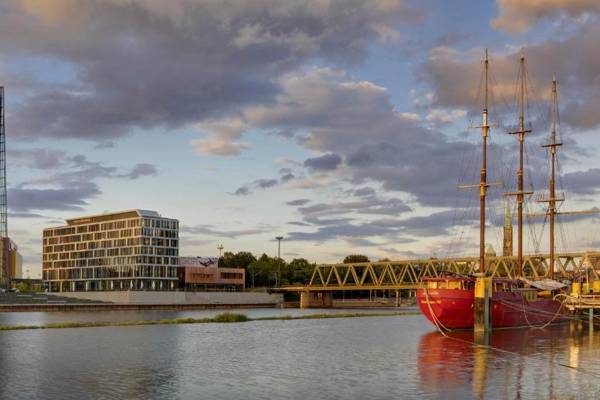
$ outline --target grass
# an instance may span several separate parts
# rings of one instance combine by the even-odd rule
[[[51,323],[44,325],[24,325],[0,326],[0,331],[23,330],[46,329],[82,328],[105,327],[118,327],[135,326],[158,325],[190,324],[211,323],[239,323],[251,321],[270,321],[279,320],[283,321],[290,320],[318,319],[346,318],[415,315],[421,314],[417,312],[399,312],[391,313],[350,313],[328,314],[317,314],[297,316],[279,316],[250,318],[244,314],[230,313],[222,313],[210,318],[184,318],[153,320],[116,321],[68,322]]]

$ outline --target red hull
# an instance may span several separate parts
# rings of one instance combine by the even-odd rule
[[[552,323],[566,322],[565,310],[561,310],[561,302],[549,299],[540,299],[533,301],[526,301],[519,292],[493,292],[491,309],[492,313],[491,320],[492,328],[528,327]],[[423,314],[436,326],[436,322],[430,312],[433,311],[437,320],[443,328],[452,329],[474,329],[474,291],[463,289],[417,289],[417,300]]]

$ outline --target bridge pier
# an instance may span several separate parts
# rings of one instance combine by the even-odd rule
[[[300,308],[333,308],[333,299],[332,292],[330,291],[316,292],[318,291],[302,291],[300,294]]]

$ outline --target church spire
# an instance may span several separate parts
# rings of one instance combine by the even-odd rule
[[[503,256],[513,256],[513,233],[512,218],[510,202],[507,198],[506,203],[506,207],[504,228],[503,243]]]
[[[505,202],[506,206],[505,209],[505,220],[504,227],[511,227],[512,229],[512,218],[510,206],[510,201],[509,203],[508,198]]]

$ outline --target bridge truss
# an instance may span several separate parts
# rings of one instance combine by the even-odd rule
[[[310,291],[388,290],[416,289],[425,277],[436,277],[449,273],[453,273],[461,275],[470,275],[479,270],[479,257],[473,257],[440,259],[436,258],[344,264],[336,264],[316,265],[308,284],[303,286],[290,286],[281,288],[282,290],[303,292]],[[573,279],[582,274],[588,274],[590,279],[599,279],[600,268],[600,252],[557,253],[555,265],[555,279]],[[517,257],[488,257],[486,259],[486,275],[493,277],[515,278]],[[549,255],[545,254],[525,256],[523,260],[523,273],[525,278],[532,279],[541,279],[549,276]]]

